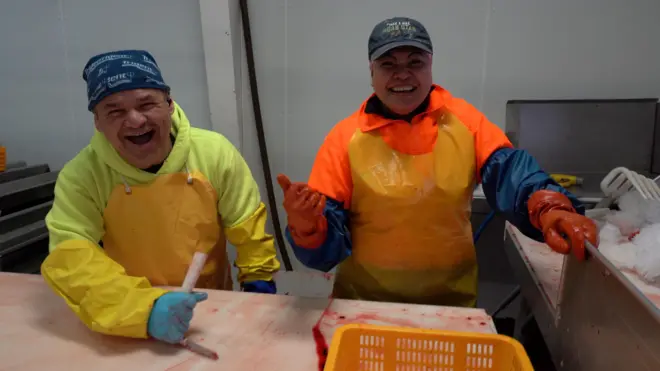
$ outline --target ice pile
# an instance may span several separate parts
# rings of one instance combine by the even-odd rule
[[[660,201],[643,199],[637,191],[632,191],[625,194],[620,198],[618,203],[620,211],[612,211],[605,216],[605,225],[601,227],[599,235],[599,250],[615,265],[620,269],[634,271],[644,280],[660,287]]]

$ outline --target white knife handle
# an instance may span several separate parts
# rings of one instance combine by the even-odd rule
[[[200,252],[195,252],[190,266],[189,267],[182,286],[182,290],[189,293],[193,290],[204,266],[205,262],[207,258],[207,254]]]

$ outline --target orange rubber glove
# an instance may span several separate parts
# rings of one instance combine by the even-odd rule
[[[585,239],[598,248],[598,234],[596,225],[591,219],[577,213],[568,197],[558,192],[546,190],[541,190],[533,193],[528,202],[529,217],[533,226],[542,231],[545,241],[553,250],[562,254],[567,254],[572,250],[575,256],[581,261],[585,259]]]
[[[323,214],[326,202],[326,197],[318,192],[310,188],[307,184],[298,182],[293,184],[287,176],[280,174],[277,178],[278,182],[284,193],[284,200],[283,205],[287,213],[289,230],[294,241],[299,246],[305,248],[319,248],[325,240],[327,233],[327,220]]]

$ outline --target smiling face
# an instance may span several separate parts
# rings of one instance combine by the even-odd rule
[[[138,168],[145,169],[151,166],[162,163],[167,157],[172,147],[169,135],[172,122],[171,116],[174,110],[174,105],[169,98],[168,94],[158,89],[136,89],[115,93],[103,99],[94,109],[95,125],[98,131],[102,133],[125,161]]]
[[[431,55],[418,49],[410,47],[400,47],[392,50],[373,62],[371,67],[372,77],[372,85],[376,94],[389,110],[400,115],[406,115],[413,111],[425,100],[432,86],[432,63]]]

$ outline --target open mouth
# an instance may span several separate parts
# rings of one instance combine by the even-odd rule
[[[138,145],[143,145],[149,143],[153,138],[155,134],[155,130],[150,130],[142,134],[126,136],[125,138],[132,143]]]
[[[396,94],[408,94],[414,92],[417,88],[413,86],[399,86],[397,87],[388,88],[390,92]]]

